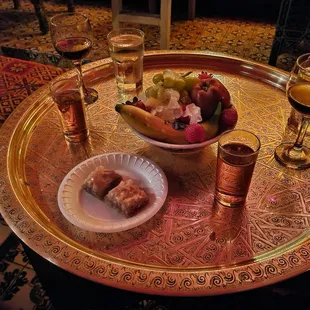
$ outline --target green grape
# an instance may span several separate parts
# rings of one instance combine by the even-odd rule
[[[197,77],[189,76],[184,77],[185,81],[186,86],[185,84],[186,89],[191,90],[194,86],[200,82],[200,79]]]
[[[154,97],[152,98],[157,98],[157,91],[156,87],[152,86],[150,87],[149,87],[145,90],[145,94],[147,98]]]
[[[180,79],[176,79],[174,82],[174,86],[173,88],[180,92],[182,92],[184,89],[186,85],[186,83],[184,79],[182,78],[178,78]]]
[[[164,78],[164,82],[163,83],[164,87],[169,88],[173,88],[174,86],[175,80],[171,77],[169,76]]]
[[[162,100],[164,96],[164,94],[165,88],[163,87],[158,87],[157,92],[157,97],[155,97],[159,100]]]
[[[156,84],[159,82],[163,81],[164,78],[162,73],[158,73],[160,74],[155,74],[153,77],[153,83]]]
[[[174,74],[174,72],[170,69],[164,69],[163,72],[164,77],[165,75],[169,75],[170,76]]]
[[[170,69],[164,69],[163,72],[163,76],[164,78],[169,77],[173,77],[171,78],[177,79],[181,77],[180,74]]]

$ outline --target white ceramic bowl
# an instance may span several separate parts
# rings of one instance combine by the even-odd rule
[[[199,151],[203,149],[203,148],[216,142],[219,140],[220,135],[218,135],[212,139],[208,140],[205,141],[201,143],[185,144],[175,144],[167,143],[155,140],[144,135],[131,128],[134,133],[140,138],[146,142],[150,144],[166,150],[171,152],[180,153],[187,153]]]

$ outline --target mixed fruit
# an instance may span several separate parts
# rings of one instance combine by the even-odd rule
[[[192,75],[191,72],[180,74],[169,69],[167,69],[162,72],[153,76],[153,85],[145,90],[145,95],[146,99],[142,100],[135,97],[132,102],[127,101],[125,104],[116,104],[115,109],[130,126],[138,132],[148,137],[159,141],[176,144],[200,143],[204,141],[212,139],[222,132],[234,127],[238,119],[238,113],[231,103],[230,95],[227,89],[218,79],[207,73],[203,72],[196,76]]]

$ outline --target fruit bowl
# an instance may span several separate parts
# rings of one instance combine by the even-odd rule
[[[177,144],[167,143],[155,140],[144,135],[136,131],[135,129],[131,128],[134,134],[146,142],[150,144],[170,152],[175,153],[188,153],[201,151],[203,148],[216,142],[219,140],[220,134],[213,138],[200,143],[186,144]]]
[[[182,75],[166,68],[162,73],[154,74],[153,81],[154,85],[147,88],[141,98],[134,97],[132,101],[127,101],[124,103],[117,103],[115,109],[138,137],[152,145],[156,146],[171,152],[180,153],[187,153],[201,150],[205,147],[218,141],[219,137],[219,132],[235,127],[238,119],[238,113],[231,102],[231,98],[229,92],[223,84],[217,79],[207,73],[203,72],[197,76],[190,76],[191,72]]]

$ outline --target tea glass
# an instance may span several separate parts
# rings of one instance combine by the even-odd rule
[[[81,80],[76,76],[72,78],[63,78],[52,81],[50,89],[53,100],[56,104],[59,117],[62,129],[65,139],[69,142],[79,142],[86,139],[88,137],[89,133],[88,127],[82,88]]]
[[[216,176],[216,180],[215,201],[223,205],[230,207],[238,207],[243,206],[246,200],[258,154],[261,144],[259,138],[254,134],[245,130],[237,129],[228,131],[222,134],[219,139],[218,144],[217,169]]]

